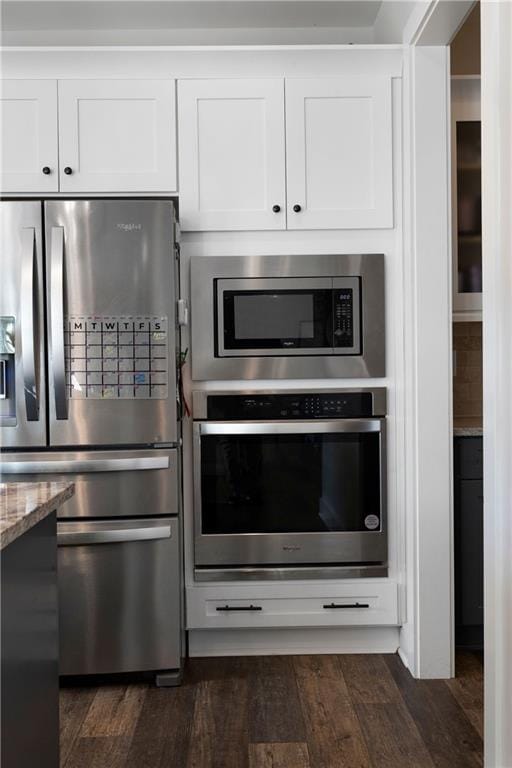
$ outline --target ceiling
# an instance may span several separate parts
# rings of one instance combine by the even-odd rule
[[[383,4],[382,0],[168,0],[164,2],[157,0],[4,0],[1,6],[3,41],[5,45],[120,44],[170,44],[213,43],[217,44],[240,43],[321,43],[372,42],[373,30]],[[396,0],[403,6],[403,0]]]
[[[1,41],[4,46],[66,46],[243,45],[387,43],[401,43],[410,38],[428,16],[440,19],[433,25],[435,29],[458,24],[472,4],[472,0],[115,0],[2,0],[0,7],[1,21]]]

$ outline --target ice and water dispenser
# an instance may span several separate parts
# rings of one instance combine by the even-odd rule
[[[0,421],[3,426],[16,425],[15,375],[15,318],[10,316],[0,316]]]

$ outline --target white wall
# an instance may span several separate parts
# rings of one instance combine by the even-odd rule
[[[487,768],[511,768],[512,764],[512,400],[512,56],[512,3],[483,0],[481,7],[482,60],[482,162],[483,248],[484,408],[484,505],[485,575],[485,763]]]
[[[431,678],[449,677],[453,674],[452,651],[452,551],[452,525],[451,270],[449,168],[449,89],[448,48],[444,47],[410,47],[404,90],[407,105],[404,162],[405,237],[404,258],[406,393],[406,479],[407,621],[401,632],[401,654],[415,676]]]

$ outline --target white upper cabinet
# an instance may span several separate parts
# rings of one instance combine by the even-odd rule
[[[284,110],[283,79],[213,80],[186,80],[178,83],[180,184],[180,217],[182,230],[241,230],[284,229],[286,225]]]
[[[176,191],[175,81],[170,80],[59,80],[59,122],[60,190],[64,192]]]
[[[178,95],[180,178],[180,214],[184,230],[389,228],[393,227],[392,96],[390,76],[353,76],[344,78],[230,80],[192,80],[179,82]]]
[[[391,77],[355,76],[350,78],[320,79],[286,79],[286,123],[288,222],[288,229],[379,228],[393,227]]]
[[[1,191],[9,193],[27,192],[42,193],[54,192],[58,190],[57,92],[57,83],[53,80],[4,80],[1,84],[1,164],[0,179]]]

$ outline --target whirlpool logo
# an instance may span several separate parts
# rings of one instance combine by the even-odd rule
[[[121,223],[117,223],[117,229],[127,232],[140,231],[142,230],[142,225],[139,223],[130,222],[126,223],[119,222]]]
[[[282,547],[283,551],[292,552],[300,551],[301,550],[301,546],[297,545],[285,545]]]

